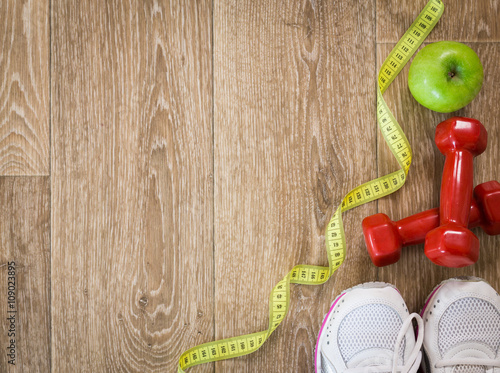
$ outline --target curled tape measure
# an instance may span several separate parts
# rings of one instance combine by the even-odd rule
[[[290,284],[318,285],[326,282],[343,262],[346,254],[345,235],[341,216],[343,212],[390,194],[402,187],[405,182],[412,159],[412,153],[410,145],[405,135],[384,100],[382,95],[412,56],[437,23],[443,12],[444,6],[441,0],[430,0],[419,15],[394,48],[384,62],[378,75],[377,100],[377,121],[386,142],[402,169],[370,181],[359,186],[349,192],[343,199],[341,204],[328,224],[326,231],[326,247],[329,266],[297,265],[273,288],[270,297],[269,326],[267,330],[198,345],[184,352],[179,359],[178,373],[184,373],[184,370],[199,364],[233,358],[252,353],[259,349],[280,324],[288,312],[290,297]]]

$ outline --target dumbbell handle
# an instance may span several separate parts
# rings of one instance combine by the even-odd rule
[[[439,216],[441,225],[451,222],[467,228],[470,211],[469,205],[463,202],[472,199],[473,181],[473,156],[469,151],[457,149],[447,153],[442,177],[440,199],[440,212]]]
[[[440,217],[439,208],[433,208],[410,216],[396,222],[394,224],[398,232],[403,246],[413,245],[422,243],[425,241],[425,237],[428,232],[440,225]],[[474,228],[481,225],[481,212],[474,198],[469,209],[470,213],[468,228]]]

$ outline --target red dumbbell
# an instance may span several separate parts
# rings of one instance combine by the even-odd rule
[[[379,213],[365,218],[362,223],[363,231],[367,249],[373,263],[379,267],[386,266],[397,262],[400,258],[402,247],[417,244],[423,243],[428,232],[439,226],[439,208],[434,208],[408,217],[394,223],[386,214]],[[469,228],[480,226],[488,235],[495,235],[500,234],[500,183],[495,180],[478,185],[474,190],[474,196],[470,208]]]
[[[462,267],[475,263],[479,256],[479,239],[467,228],[470,214],[470,202],[472,198],[473,180],[473,158],[486,150],[487,140],[487,132],[483,125],[478,121],[474,119],[459,117],[453,117],[439,124],[436,129],[435,141],[440,152],[446,156],[441,184],[440,205],[440,226],[427,233],[425,240],[425,255],[436,264],[451,267]]]
[[[478,185],[474,190],[474,196],[478,204],[479,208],[483,213],[483,215],[489,223],[482,225],[485,232],[490,235],[495,235],[500,234],[500,184],[496,180]]]

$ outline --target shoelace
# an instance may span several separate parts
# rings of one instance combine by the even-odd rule
[[[400,373],[416,373],[419,367],[422,359],[421,349],[423,342],[423,334],[424,324],[420,315],[416,313],[411,313],[403,323],[399,332],[394,348],[394,352],[392,360],[392,367],[379,365],[380,366],[353,368],[345,370],[344,373],[380,373],[385,372]],[[405,365],[401,366],[398,365],[399,353],[403,340],[406,334],[413,326],[412,322],[413,318],[417,321],[419,333],[414,347],[412,350],[410,355],[407,360]]]
[[[492,360],[494,359],[476,358],[457,358],[455,359],[450,359],[438,361],[435,365],[435,368],[449,367],[452,366],[452,367],[460,365],[469,365],[493,367],[500,367],[500,359]]]

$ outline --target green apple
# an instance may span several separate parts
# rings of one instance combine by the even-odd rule
[[[442,41],[426,45],[415,57],[410,67],[408,80],[409,88],[414,98],[425,107],[438,112],[447,113],[455,111],[469,104],[475,97],[481,89],[483,81],[483,67],[477,55],[471,48],[464,44],[452,41]]]

